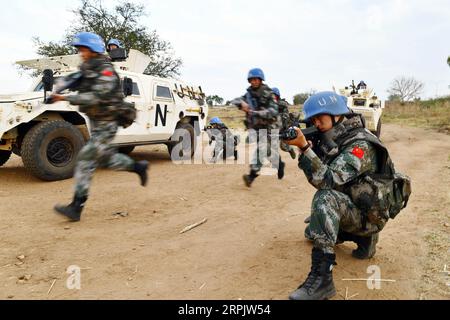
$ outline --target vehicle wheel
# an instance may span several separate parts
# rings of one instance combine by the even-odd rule
[[[9,159],[12,153],[11,151],[1,150],[0,151],[0,166],[3,166]]]
[[[190,153],[190,157],[191,159],[194,155],[195,151],[195,145],[194,147],[195,139],[195,131],[193,126],[189,123],[181,123],[177,124],[176,130],[180,129],[184,129],[185,131],[189,133],[189,137],[187,137],[181,136],[178,141],[171,143],[167,144],[168,150],[170,155],[172,155],[172,151],[175,147],[181,143],[183,147],[182,148],[179,153],[179,158],[182,159],[186,160],[187,157]],[[184,139],[182,138],[186,138],[190,139],[190,143],[183,143]]]
[[[128,155],[134,151],[135,147],[136,146],[127,146],[123,147],[119,147],[118,151],[120,151],[118,152],[124,154]]]
[[[28,131],[24,138],[21,150],[22,158],[25,167],[35,176],[43,180],[50,181],[54,181],[67,179],[73,176],[73,173],[76,162],[77,155],[85,143],[83,136],[79,130],[71,124],[65,121],[59,120],[43,122],[36,125]]]
[[[381,119],[379,119],[376,132],[374,133],[379,139],[381,136],[381,131],[382,123]]]
[[[20,149],[16,146],[13,146],[12,150],[12,154],[13,153],[18,156],[21,157],[21,153]]]

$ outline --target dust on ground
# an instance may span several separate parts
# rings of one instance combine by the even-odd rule
[[[138,187],[138,176],[124,172],[96,171],[91,195],[80,223],[70,223],[52,213],[53,204],[70,202],[73,181],[43,182],[27,174],[19,157],[13,157],[0,171],[0,299],[285,299],[309,273],[311,245],[303,236],[304,218],[308,215],[314,191],[293,159],[283,153],[287,166],[285,179],[279,182],[275,176],[261,176],[250,191],[243,185],[242,176],[248,170],[246,165],[176,165],[171,162],[164,146],[137,148],[132,156],[137,159],[147,159],[152,163],[148,188]],[[449,274],[444,272],[445,264],[450,265],[449,249],[450,213],[450,136],[423,129],[385,125],[383,136],[398,170],[412,176],[413,192],[409,206],[395,220],[391,220],[381,234],[377,255],[369,261],[355,260],[350,256],[355,244],[346,243],[337,247],[337,265],[333,274],[338,293],[334,299],[344,299],[346,295],[355,299],[450,299]],[[346,279],[368,278],[367,268],[373,265],[379,266],[382,278],[396,282],[383,282],[380,290],[369,290],[365,281],[342,281]],[[81,290],[68,290],[66,284],[69,275],[66,271],[72,264],[81,268]],[[206,223],[181,235],[181,229],[205,218],[209,219]]]

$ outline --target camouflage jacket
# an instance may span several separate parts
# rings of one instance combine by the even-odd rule
[[[378,158],[375,146],[364,138],[365,134],[360,134],[340,145],[337,154],[332,156],[323,155],[321,158],[310,148],[308,151],[299,157],[299,168],[303,170],[310,183],[318,189],[331,189],[346,193],[349,186],[359,182],[359,178],[367,174],[371,174],[376,172],[378,167]],[[362,121],[358,118],[344,121],[341,125],[344,129],[341,135],[336,137],[336,140],[347,134],[352,130],[363,127]]]
[[[120,83],[120,79],[109,59],[105,57],[101,56],[83,63],[80,67],[83,77],[80,85],[78,88],[78,94],[68,96],[67,100],[70,104],[79,106],[79,111],[87,114],[92,120],[109,121],[116,120],[117,116],[117,107],[123,103],[124,95]]]
[[[275,129],[280,127],[280,120],[278,106],[274,99],[273,92],[267,85],[263,84],[256,90],[251,87],[247,89],[247,94],[242,97],[243,100],[250,104],[254,105],[250,112],[248,121],[251,128],[258,130],[259,129]],[[248,96],[250,96],[252,100],[252,104],[248,102]]]
[[[210,138],[210,145],[212,141],[215,141],[218,135],[219,131],[221,135],[224,141],[225,141],[228,135],[229,135],[229,130],[228,128],[225,124],[221,123],[223,124],[218,124],[210,126],[213,127],[207,131],[208,134]]]
[[[291,122],[290,119],[291,119],[289,111],[289,105],[286,100],[282,99],[281,99],[277,102],[278,104],[279,112],[281,120],[281,127],[284,129],[286,129],[290,127],[291,126]]]

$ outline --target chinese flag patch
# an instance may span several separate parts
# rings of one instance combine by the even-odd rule
[[[104,70],[102,73],[103,77],[104,76],[110,77],[113,76],[113,72],[110,70]]]
[[[355,147],[352,152],[352,154],[356,156],[357,158],[362,159],[364,156],[364,152],[361,148],[357,147]]]

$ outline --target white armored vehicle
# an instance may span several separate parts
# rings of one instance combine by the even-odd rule
[[[89,137],[90,124],[86,115],[79,112],[77,107],[64,102],[49,104],[44,103],[45,96],[49,95],[48,90],[52,90],[54,79],[57,87],[58,79],[73,73],[81,62],[77,55],[71,55],[16,62],[21,66],[48,75],[34,81],[30,91],[21,94],[7,95],[0,95],[0,166],[4,165],[13,153],[22,157],[24,165],[31,173],[40,179],[50,181],[66,179],[72,176],[77,154]],[[143,73],[152,59],[136,50],[130,50],[128,57],[124,56],[121,62],[113,62],[122,80],[126,101],[134,103],[137,111],[137,118],[131,126],[125,129],[121,128],[114,141],[120,152],[129,153],[137,146],[152,144],[167,144],[170,153],[178,143],[177,149],[181,156],[192,156],[195,136],[204,130],[209,107],[205,104],[205,96],[200,86],[194,87],[177,80],[154,77]],[[190,136],[176,134],[176,131],[188,132]]]
[[[339,90],[339,93],[347,98],[347,106],[355,112],[363,115],[366,121],[366,127],[378,137],[380,137],[382,124],[381,120],[382,112],[386,104],[376,96],[371,88],[369,88],[362,80],[356,87],[353,80],[352,85]]]

